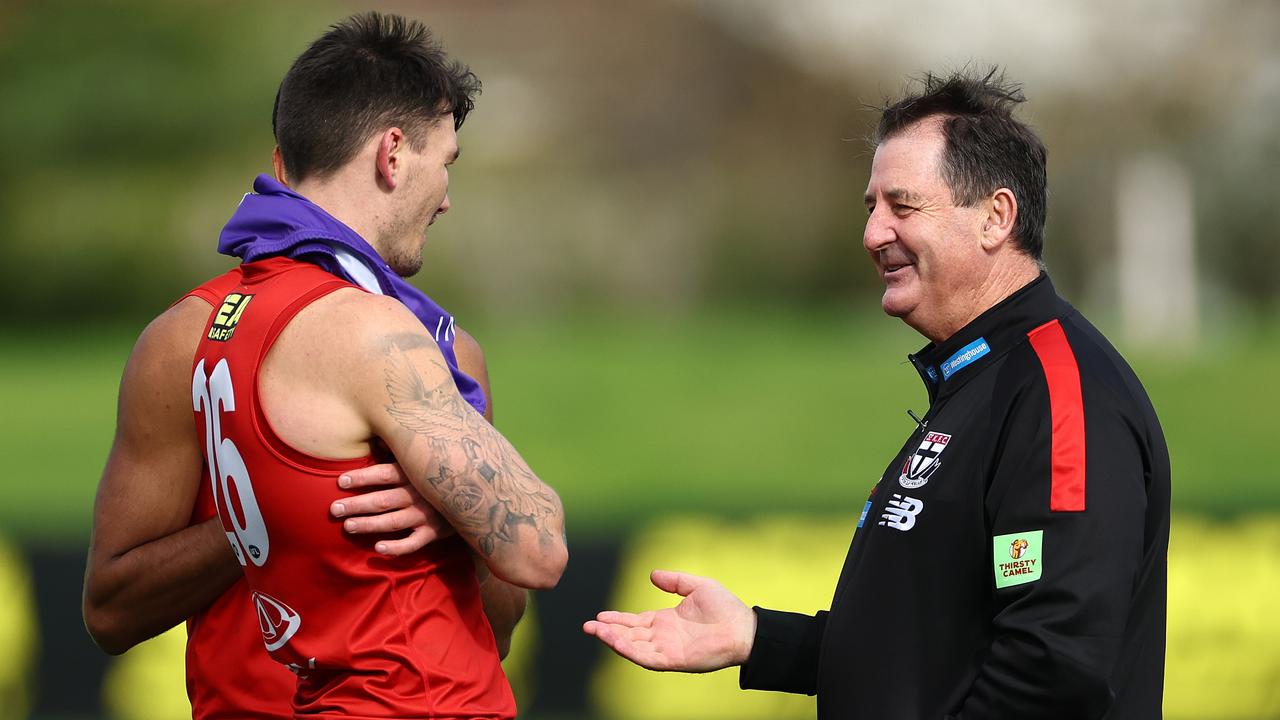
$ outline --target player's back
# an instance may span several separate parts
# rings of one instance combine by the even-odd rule
[[[194,720],[230,720],[250,717],[262,719],[290,717],[295,678],[282,666],[272,660],[263,647],[262,637],[252,613],[252,602],[246,579],[242,577],[189,620],[187,625],[186,682]],[[195,288],[178,302],[198,298],[211,306],[206,315],[211,315],[243,278],[238,267]],[[191,525],[212,519],[217,513],[207,469],[196,497]],[[204,323],[191,334],[207,330]]]
[[[483,610],[471,552],[462,540],[450,537],[408,557],[383,557],[372,550],[373,539],[350,537],[328,513],[339,473],[372,463],[372,455],[335,460],[315,457],[283,441],[272,426],[260,400],[261,369],[273,344],[293,319],[313,303],[351,285],[311,265],[278,257],[244,266],[244,281],[224,298],[212,316],[196,358],[193,380],[193,401],[205,444],[219,515],[252,588],[253,607],[267,649],[276,661],[292,666],[299,678],[294,704],[297,715],[359,718],[454,717],[513,717],[515,708]]]

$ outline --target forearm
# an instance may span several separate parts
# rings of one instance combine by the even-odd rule
[[[372,432],[386,443],[418,492],[439,511],[457,531],[483,557],[490,570],[508,582],[531,589],[548,589],[558,582],[566,561],[563,508],[557,494],[537,477],[507,440],[461,397],[433,339],[422,333],[416,318],[408,317],[414,324],[414,332],[381,334],[376,342],[384,361],[381,373],[364,373],[350,391],[352,397],[362,398]]]
[[[516,455],[516,462],[490,463],[483,459],[477,462],[468,457],[471,453],[441,453],[435,472],[427,475],[425,482],[417,485],[430,502],[438,507],[451,524],[476,550],[489,569],[500,579],[524,588],[545,589],[553,587],[564,567],[565,558],[562,504],[556,494],[538,480]]]
[[[820,612],[815,616],[769,610],[756,607],[755,611],[756,625],[749,656],[740,671],[739,685],[743,689],[768,690],[812,695],[816,693],[819,650],[827,616],[827,612]]]
[[[479,572],[481,576],[480,587],[484,610],[494,634],[499,656],[505,659],[510,650],[513,633],[524,613],[527,605],[528,593],[525,589],[506,582],[498,578],[481,565]]]
[[[108,653],[117,654],[180,623],[208,605],[241,576],[240,568],[229,547],[220,522],[214,519],[183,529],[113,556],[91,562],[86,575],[83,609],[86,626],[97,644]]]

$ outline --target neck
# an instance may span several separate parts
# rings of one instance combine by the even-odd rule
[[[386,257],[384,250],[380,245],[380,234],[377,230],[379,223],[378,204],[356,192],[352,192],[353,184],[342,181],[340,172],[325,180],[307,179],[291,186],[293,190],[324,210],[333,217],[349,227],[374,248],[381,257]]]
[[[917,325],[908,321],[911,326],[935,344],[941,344],[981,315],[1039,277],[1041,267],[1037,261],[1027,256],[1020,254],[1009,262],[995,264],[982,282],[965,291],[953,294],[950,304],[952,311],[932,325]]]

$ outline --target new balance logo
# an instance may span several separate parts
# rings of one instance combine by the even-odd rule
[[[910,531],[916,523],[916,518],[923,509],[925,503],[916,499],[898,494],[894,494],[888,502],[879,525],[891,527],[900,531]]]

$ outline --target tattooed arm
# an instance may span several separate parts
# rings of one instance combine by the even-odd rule
[[[513,634],[526,609],[528,593],[525,589],[510,584],[496,577],[483,566],[478,568],[482,601],[499,650],[499,656],[504,659],[509,653]],[[484,416],[490,424],[494,424],[494,400],[484,354],[478,342],[461,328],[456,328],[454,348],[459,368],[479,383],[484,392],[487,401]]]
[[[555,586],[567,561],[562,504],[555,492],[535,475],[509,442],[459,395],[435,342],[404,307],[370,297],[366,302],[366,321],[361,324],[359,382],[354,398],[374,433],[390,448],[416,488],[477,551],[495,576],[520,587],[543,589]]]

